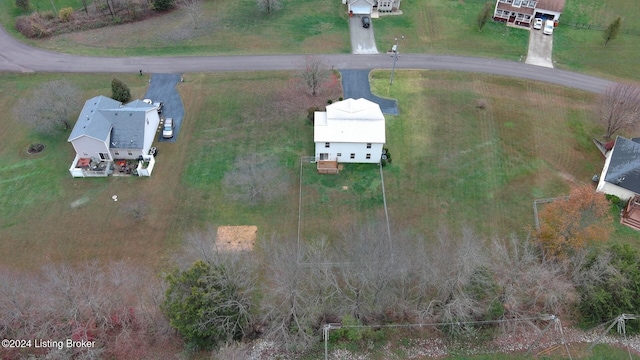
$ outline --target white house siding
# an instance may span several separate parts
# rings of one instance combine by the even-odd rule
[[[73,140],[72,144],[79,158],[89,158],[102,159],[104,156],[104,154],[110,154],[108,143],[86,136],[82,136]],[[103,157],[99,156],[103,153]]]
[[[144,145],[142,151],[142,155],[147,155],[155,139],[157,130],[159,126],[160,120],[157,110],[154,108],[146,112],[144,141]]]
[[[628,190],[607,182],[601,181],[598,186],[596,191],[611,195],[614,195],[623,200],[627,201],[637,195],[633,192]]]
[[[348,11],[354,13],[352,14],[361,15],[370,15],[372,12],[373,6],[373,2],[371,2],[367,0],[350,0],[348,4]]]
[[[111,151],[112,155],[114,159],[138,159],[140,156],[148,154],[148,150],[145,154],[142,149],[136,149],[116,148],[112,148]]]
[[[316,154],[315,153],[316,160],[320,160],[320,154],[328,154],[328,158],[322,160],[335,160],[341,163],[379,163],[382,155],[383,144],[379,143],[371,143],[371,148],[367,148],[367,143],[329,143],[329,148],[325,147],[326,143],[315,142]],[[370,159],[367,159],[367,154],[370,154]],[[355,154],[353,159],[351,158],[351,154]]]
[[[606,155],[606,158],[601,175],[600,174],[599,182],[595,191],[611,195],[614,195],[621,199],[625,200],[625,201],[630,199],[636,195],[635,193],[631,191],[605,181],[606,174],[609,168],[613,151],[609,151]]]

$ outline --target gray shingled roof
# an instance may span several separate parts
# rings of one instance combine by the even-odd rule
[[[121,104],[121,103],[113,99],[103,96],[97,96],[86,101],[73,129],[68,139],[69,142],[84,135],[103,141],[107,139],[113,125],[105,118],[101,115],[99,110],[107,108],[118,108]]]
[[[87,100],[69,137],[68,141],[71,141],[81,136],[89,136],[103,141],[107,140],[111,132],[111,137],[110,148],[142,149],[144,145],[144,132],[146,115],[146,111],[155,106],[136,100],[124,105],[117,101],[104,96],[98,96],[91,99]]]
[[[640,193],[640,143],[618,136],[612,150],[610,162],[605,177],[605,181],[636,193]]]

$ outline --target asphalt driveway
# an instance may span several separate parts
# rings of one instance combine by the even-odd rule
[[[362,26],[362,15],[355,15],[349,18],[350,35],[353,54],[377,54],[378,52],[375,42],[373,27],[373,19],[369,16],[371,20],[369,29]]]
[[[353,99],[364,98],[380,105],[380,107],[383,114],[394,115],[398,114],[397,100],[380,98],[372,94],[370,88],[369,77],[370,69],[368,70],[341,70],[343,90],[345,98],[355,98]]]
[[[184,117],[184,107],[180,96],[176,89],[176,85],[181,81],[182,74],[152,74],[150,84],[144,97],[156,102],[163,102],[164,106],[161,117],[166,118],[173,118],[174,122],[174,136],[170,139],[163,139],[161,130],[158,133],[158,137],[157,141],[162,142],[175,142],[180,132],[182,121]]]
[[[538,66],[553,68],[552,55],[553,35],[544,35],[542,30],[530,29],[530,37],[527,57],[525,63]]]

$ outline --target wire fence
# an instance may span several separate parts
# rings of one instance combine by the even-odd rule
[[[607,26],[599,24],[589,24],[574,22],[562,22],[562,25],[580,29],[599,31],[606,30]],[[624,27],[620,29],[620,33],[625,34],[640,35],[640,29],[629,29]]]

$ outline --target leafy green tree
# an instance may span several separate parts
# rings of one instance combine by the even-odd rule
[[[241,339],[243,332],[249,321],[246,300],[241,297],[239,288],[230,279],[225,268],[220,265],[215,266],[201,261],[196,261],[191,268],[184,271],[177,270],[166,276],[168,287],[163,305],[163,309],[173,327],[177,329],[184,338],[188,344],[197,348],[211,348],[221,342]]]
[[[114,78],[111,83],[112,91],[112,98],[123,103],[128,102],[131,98],[131,94],[129,89],[126,84],[124,84],[120,79]]]
[[[154,10],[161,12],[166,11],[172,9],[175,5],[175,0],[152,0],[152,6]]]
[[[493,4],[489,2],[486,2],[477,17],[477,21],[478,29],[480,32],[485,25],[491,15]]]
[[[580,295],[580,303],[579,308],[585,322],[592,324],[597,324],[609,321],[624,313],[631,314],[637,313],[640,308],[640,257],[640,252],[627,244],[615,244],[607,249],[597,251],[591,255],[579,270],[575,282]],[[640,332],[640,323],[636,321],[631,321],[626,324],[626,332],[635,333]]]
[[[603,32],[603,37],[605,41],[605,46],[607,45],[610,40],[614,40],[618,35],[620,31],[622,23],[621,17],[619,17],[611,23]]]

